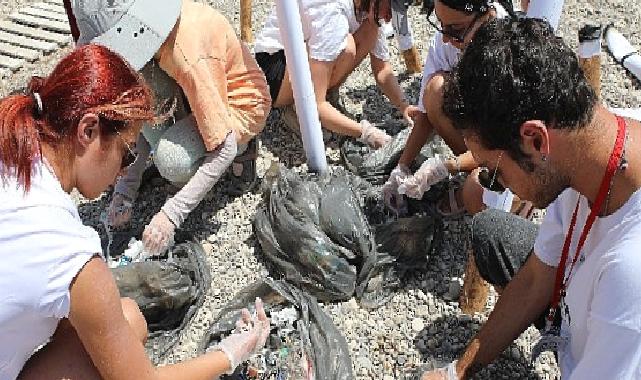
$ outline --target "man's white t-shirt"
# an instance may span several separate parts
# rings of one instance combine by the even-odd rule
[[[334,61],[346,47],[346,39],[348,34],[356,32],[360,26],[356,16],[353,0],[298,0],[304,38],[311,58],[318,61]],[[278,23],[275,6],[266,20],[264,25],[255,42],[254,49],[255,53],[265,52],[271,54],[284,49]],[[372,52],[374,56],[384,61],[389,61],[390,56],[385,37],[381,28],[379,28],[377,40]]]
[[[641,379],[641,190],[637,190],[624,206],[611,215],[597,218],[581,252],[586,256],[583,262],[577,261],[566,294],[566,303],[569,308],[569,320],[563,311],[562,334],[569,336],[569,344],[559,352],[562,378],[572,380]],[[534,247],[534,251],[538,258],[550,266],[558,267],[566,234],[578,199],[580,198],[580,206],[566,270],[568,270],[590,209],[587,200],[571,188],[562,193],[556,201],[549,206]]]
[[[0,379],[15,379],[35,349],[46,343],[56,330],[59,320],[68,317],[70,306],[70,284],[85,264],[95,255],[101,253],[100,238],[94,229],[83,225],[75,205],[69,195],[65,193],[51,170],[39,161],[34,167],[30,191],[25,194],[23,187],[19,187],[15,177],[7,177],[4,182],[0,179],[0,264]]]

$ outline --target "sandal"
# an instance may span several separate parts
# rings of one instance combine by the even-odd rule
[[[257,182],[256,161],[258,155],[259,141],[257,137],[250,140],[244,153],[236,157],[233,161],[231,167],[232,177],[235,183],[231,192],[238,195],[252,190],[255,186]]]

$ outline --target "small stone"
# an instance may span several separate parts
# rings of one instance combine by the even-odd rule
[[[411,322],[412,330],[417,333],[423,331],[425,327],[424,324],[423,320],[420,318],[416,318]]]

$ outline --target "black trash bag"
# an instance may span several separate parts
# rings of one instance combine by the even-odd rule
[[[214,346],[232,332],[243,308],[255,312],[254,303],[257,296],[264,300],[266,312],[270,318],[272,330],[265,347],[259,353],[259,357],[253,357],[246,363],[241,364],[233,375],[221,377],[225,380],[236,380],[247,379],[250,367],[262,371],[261,378],[274,380],[284,378],[301,380],[308,379],[305,373],[312,373],[315,380],[354,380],[350,355],[346,340],[334,325],[332,320],[322,309],[314,297],[287,282],[266,278],[255,283],[240,291],[236,297],[223,308],[208,330],[199,346],[200,354]],[[295,316],[287,323],[275,317],[278,312],[282,312],[284,308],[295,311]],[[302,363],[306,363],[309,372],[303,370]]]
[[[112,269],[121,297],[128,297],[136,301],[147,322],[149,332],[146,348],[154,360],[158,361],[176,344],[180,332],[185,328],[202,304],[211,283],[211,278],[208,266],[205,260],[205,253],[201,245],[196,242],[187,242],[176,245],[172,248],[170,260],[167,256],[156,258],[152,261],[135,262]]]
[[[393,169],[397,166],[411,131],[408,127],[399,131],[393,138],[391,142],[376,150],[373,150],[367,146],[353,139],[346,140],[341,147],[341,157],[347,168],[353,173],[364,178],[369,182],[375,185],[380,185],[384,183]],[[417,170],[424,161],[438,154],[447,154],[448,148],[438,140],[433,139],[423,147],[419,155],[415,160],[411,167],[412,172]]]
[[[301,287],[322,301],[346,300],[359,293],[356,288],[363,289],[362,283],[369,277],[367,272],[375,269],[379,260],[370,226],[362,210],[358,195],[353,188],[356,181],[344,170],[337,169],[332,173],[318,176],[309,174],[304,178],[292,171],[283,167],[273,167],[268,172],[265,183],[265,205],[256,212],[255,230],[265,256],[273,265],[278,275]]]

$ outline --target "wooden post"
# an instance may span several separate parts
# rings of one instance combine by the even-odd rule
[[[412,45],[412,48],[404,51],[402,53],[407,71],[410,73],[422,73],[422,65],[421,61],[420,56],[416,47]]]
[[[75,17],[73,14],[72,6],[71,5],[70,0],[63,0],[63,4],[69,21],[71,33],[73,38],[74,42],[77,42],[80,34]]]
[[[478,312],[482,312],[485,308],[489,291],[489,285],[480,275],[476,266],[473,252],[470,250],[468,253],[468,258],[465,271],[465,277],[463,287],[460,295],[459,304],[462,312],[466,314],[471,315]]]
[[[240,8],[241,26],[241,40],[247,43],[253,43],[252,24],[252,0],[241,0],[240,2],[241,10]]]
[[[579,32],[579,64],[582,68],[586,78],[594,90],[599,99],[601,96],[601,42],[602,30],[601,26],[589,25],[585,25]]]

